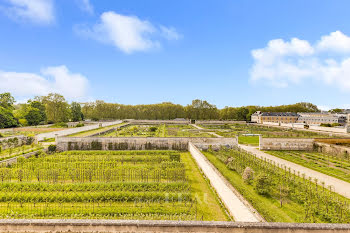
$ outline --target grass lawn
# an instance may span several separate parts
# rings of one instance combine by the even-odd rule
[[[241,144],[249,145],[254,146],[259,146],[259,136],[239,136],[238,138],[238,142]]]

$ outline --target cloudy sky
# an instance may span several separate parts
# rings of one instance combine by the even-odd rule
[[[194,98],[207,99],[219,107],[249,105],[271,105],[288,104],[303,101],[312,102],[325,109],[336,107],[350,107],[350,0],[288,0],[284,1],[278,0],[179,0],[175,1],[153,0],[142,1],[134,0],[0,0],[0,92],[10,91],[20,101],[39,95],[55,92],[61,93],[69,100],[85,101],[99,99],[127,104],[137,104],[170,101],[186,105]]]

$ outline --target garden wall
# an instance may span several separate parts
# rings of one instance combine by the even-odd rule
[[[344,157],[349,157],[350,155],[350,147],[341,146],[332,144],[329,144],[321,142],[315,142],[315,144],[314,148],[319,152],[328,154],[333,155],[347,155]]]
[[[237,139],[233,138],[164,138],[128,137],[110,137],[106,138],[100,137],[58,137],[56,141],[58,150],[62,151],[71,150],[184,150],[188,151],[188,144],[190,141],[192,142],[201,149],[208,149],[211,145],[214,149],[223,146],[229,147],[231,148],[237,145]]]
[[[238,124],[236,123],[241,124],[245,124],[248,122],[244,121],[232,121],[226,120],[228,121],[223,121],[207,120],[196,120],[196,124]]]
[[[105,134],[107,134],[116,130],[117,129],[119,129],[130,125],[130,123],[125,123],[125,124],[114,127],[113,128],[102,131],[88,136],[89,137],[94,137],[99,136]]]
[[[310,151],[314,150],[314,139],[296,138],[264,138],[260,136],[259,144],[260,150],[297,150]]]
[[[34,139],[33,137],[29,137],[20,135],[19,136],[15,136],[0,138],[0,146],[2,150],[8,149],[11,145],[13,146],[11,142],[17,138],[17,144],[16,146],[26,145],[30,145],[33,141],[34,143]]]
[[[188,120],[129,120],[127,121],[133,124],[152,124],[150,125],[157,124],[188,124],[191,122]]]
[[[318,232],[327,233],[350,233],[350,224],[321,224],[299,223],[251,223],[229,222],[211,222],[189,221],[162,221],[132,220],[46,220],[21,220],[10,219],[6,220],[0,220],[0,232],[21,232],[34,233],[65,232],[76,233],[84,232],[88,233],[109,232],[126,232],[130,233],[135,232],[170,233],[174,232],[203,233],[275,233],[314,233]]]

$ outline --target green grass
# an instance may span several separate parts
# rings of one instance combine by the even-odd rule
[[[238,142],[241,144],[256,146],[259,146],[259,136],[239,136],[238,138]]]
[[[240,174],[227,168],[225,164],[212,154],[208,152],[204,152],[204,154],[207,158],[221,173],[243,196],[268,222],[302,222],[301,216],[304,214],[304,208],[299,204],[294,202],[284,203],[282,209],[278,200],[260,195],[256,192],[253,186],[246,184],[243,180]]]
[[[42,147],[38,145],[25,145],[14,148],[3,150],[0,153],[0,161],[12,158],[17,156],[35,151],[42,149]]]
[[[350,183],[350,161],[340,160],[333,156],[317,152],[295,151],[266,151],[264,152],[272,155],[286,160],[303,166],[311,169],[325,174],[345,181]]]

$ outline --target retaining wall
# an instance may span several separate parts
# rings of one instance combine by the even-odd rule
[[[188,120],[129,120],[127,121],[133,124],[150,124],[154,125],[161,124],[188,124],[191,122]]]
[[[228,222],[213,222],[187,221],[158,221],[136,220],[51,220],[18,220],[10,219],[8,220],[0,220],[0,232],[26,232],[31,233],[68,232],[73,233],[84,232],[88,233],[109,232],[131,233],[144,232],[161,233],[184,232],[193,233],[191,232],[206,233],[291,233],[335,233],[350,233],[350,224],[332,224],[276,223],[250,223]]]
[[[260,150],[293,150],[310,151],[314,150],[314,139],[300,138],[264,138],[260,136],[259,144]]]
[[[8,149],[9,148],[9,144],[5,142],[8,141],[10,139],[12,139],[17,138],[18,140],[18,146],[30,144],[28,140],[30,139],[30,137],[25,136],[21,135],[17,136],[15,136],[0,138],[0,145],[2,150]],[[34,142],[34,138],[31,138],[31,142]]]
[[[237,145],[237,140],[234,138],[170,138],[132,137],[86,137],[58,137],[56,140],[57,147],[59,151],[74,150],[188,150],[188,144],[190,141],[192,142],[201,149],[208,149],[211,145],[213,149],[223,146],[231,148]]]
[[[350,156],[350,147],[341,146],[337,145],[330,144],[319,142],[315,142],[315,144],[314,148],[319,152],[328,154],[333,155],[345,155]]]

